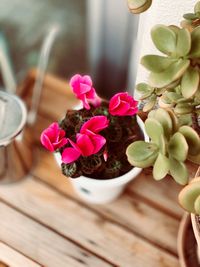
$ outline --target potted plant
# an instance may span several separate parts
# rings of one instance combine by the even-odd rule
[[[200,162],[200,128],[199,124],[200,108],[200,1],[194,6],[194,13],[185,14],[180,27],[173,25],[168,26],[162,25],[157,25],[152,29],[151,34],[152,40],[155,46],[159,51],[159,55],[146,55],[141,59],[141,63],[150,73],[148,83],[141,83],[137,85],[136,90],[140,94],[141,106],[147,114],[147,118],[145,122],[145,130],[150,139],[149,142],[138,140],[129,145],[126,151],[129,162],[134,166],[142,168],[151,167],[154,179],[160,180],[170,175],[178,184],[185,185],[179,196],[179,202],[188,212],[200,215],[200,175],[189,183],[189,175],[187,165],[188,160],[194,162],[199,168]],[[200,247],[200,217],[193,215],[193,225],[198,243]]]
[[[135,167],[133,168],[127,160],[125,152],[128,145],[135,140],[144,139],[144,125],[140,118],[136,116],[138,110],[137,103],[132,96],[125,92],[118,93],[111,98],[109,102],[100,98],[93,87],[91,78],[87,75],[83,76],[76,74],[71,78],[70,83],[73,92],[81,102],[81,106],[72,110],[67,110],[65,117],[59,123],[55,122],[42,132],[41,137],[41,142],[45,148],[52,152],[56,152],[56,159],[60,166],[63,174],[69,177],[75,189],[81,197],[88,201],[95,203],[105,203],[114,200],[123,190],[126,184],[139,174],[142,169]]]

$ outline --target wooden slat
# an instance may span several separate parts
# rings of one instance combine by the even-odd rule
[[[23,255],[1,242],[0,243],[0,262],[2,262],[2,266],[15,267],[39,267],[42,266],[32,261]],[[3,264],[4,262],[5,264],[4,266]],[[1,267],[1,263],[0,266]]]
[[[175,257],[153,246],[121,227],[88,210],[84,206],[64,197],[42,184],[38,182],[29,179],[20,184],[16,184],[11,187],[3,186],[0,187],[0,197],[11,205],[19,208],[20,210],[72,240],[79,242],[83,246],[94,253],[120,266],[149,267],[159,267],[163,265],[170,267],[178,266],[178,262]],[[49,239],[45,242],[52,245],[56,251],[51,259],[55,261],[57,257],[55,254],[59,249],[60,257],[64,257],[63,253],[67,249],[65,243],[65,250],[58,237],[54,237],[55,234],[46,229],[43,233],[38,224],[36,228],[30,226],[30,221],[28,226],[23,223],[22,228],[27,228],[20,238],[27,238],[28,233],[32,240],[38,235],[40,240],[37,239],[33,246],[44,241],[43,238],[47,238],[47,233],[55,239]],[[7,239],[13,234],[13,230],[10,225],[8,231],[4,231],[8,218],[11,222],[13,218],[7,215],[9,212],[0,205],[0,213],[3,219],[0,223],[0,236],[6,239],[7,244],[12,241]],[[17,228],[17,233],[21,232],[15,219],[14,227]],[[36,251],[42,253],[45,248],[41,247]],[[80,250],[75,257],[81,259]],[[46,252],[48,256],[52,252],[48,250]],[[97,266],[97,262],[92,266]],[[36,248],[34,246],[33,254]],[[37,260],[41,262],[42,258]],[[64,263],[68,266],[74,266]],[[53,265],[56,266],[65,266],[62,265]],[[23,216],[18,214],[18,217]]]
[[[0,225],[0,234],[1,240],[12,247],[17,248],[19,251],[38,262],[44,266],[53,267],[59,266],[60,267],[73,266],[71,267],[88,266],[100,266],[98,267],[107,266],[112,266],[90,253],[74,244],[57,234],[25,216],[21,214],[17,211],[11,208],[3,203],[0,203],[0,212],[1,216]],[[54,212],[48,216],[54,217]],[[26,202],[30,204],[30,200]],[[60,220],[62,220],[62,216],[61,214]],[[15,200],[13,197],[13,203]],[[25,265],[20,267],[26,267]]]
[[[139,199],[133,194],[130,196],[124,193],[124,195],[113,203],[101,206],[97,205],[93,205],[91,208],[99,212],[108,218],[117,222],[132,230],[132,231],[140,233],[142,236],[156,244],[172,252],[172,253],[176,253],[176,239],[179,223],[177,220],[171,217],[166,214],[155,209],[145,203],[140,199]],[[68,179],[60,173],[60,169],[55,162],[53,155],[44,151],[40,151],[40,159],[33,171],[34,175],[35,175],[58,190],[71,197],[78,199],[77,195],[74,192]]]

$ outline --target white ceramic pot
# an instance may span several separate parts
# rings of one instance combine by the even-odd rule
[[[81,176],[77,178],[69,178],[75,190],[81,198],[88,202],[95,204],[103,204],[111,202],[117,198],[123,191],[126,185],[131,181],[140,173],[142,169],[140,168],[135,167],[123,175],[122,176],[111,179],[104,180],[88,178],[84,176]],[[149,139],[146,133],[144,128],[144,124],[141,119],[137,116],[137,120],[138,124],[144,135],[144,137],[145,141],[149,141]],[[61,158],[60,154],[56,153],[55,156],[56,160],[59,165],[61,165]]]

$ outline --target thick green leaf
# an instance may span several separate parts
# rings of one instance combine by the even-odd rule
[[[195,214],[200,214],[200,193],[199,195],[196,199],[194,204]]]
[[[148,97],[153,93],[154,89],[155,88],[153,88],[147,84],[145,83],[139,83],[136,87],[137,92],[141,95],[140,99],[142,100]]]
[[[189,175],[188,172],[187,168],[184,163],[180,162],[173,158],[170,158],[169,161],[169,167],[171,176],[173,177],[176,182],[182,185],[183,185],[187,184]]]
[[[188,212],[192,213],[196,213],[195,206],[195,202],[200,195],[200,182],[192,182],[183,188],[179,194],[179,198],[178,196],[179,202],[183,208],[187,210]]]
[[[189,114],[193,111],[193,107],[188,103],[178,103],[174,109],[175,113],[180,115]]]
[[[164,108],[159,108],[159,110],[158,108],[154,114],[154,119],[159,122],[164,130],[164,134],[167,138],[171,135],[173,127],[172,121],[170,116],[167,111],[168,110],[162,109]]]
[[[149,82],[150,86],[155,87],[161,88],[166,86],[180,78],[184,73],[187,69],[191,61],[187,60],[180,59],[176,61],[178,62],[173,63],[164,71],[160,73],[155,73],[151,72],[149,79]]]
[[[165,54],[170,55],[175,52],[176,48],[176,35],[173,30],[172,30],[168,27],[164,25],[157,25],[155,26],[154,26],[151,32],[151,36],[154,43],[157,49]]]
[[[171,118],[173,127],[172,126],[172,131],[175,132],[176,132],[179,126],[179,122],[177,117],[172,109],[167,109],[167,111]]]
[[[192,13],[187,13],[182,16],[187,20],[191,20],[198,19],[198,16],[196,14]]]
[[[145,122],[145,129],[147,134],[151,139],[154,143],[154,140],[156,143],[158,139],[159,140],[160,135],[164,134],[164,130],[163,127],[160,122],[153,118],[147,118]]]
[[[195,4],[194,11],[195,13],[199,13],[200,11],[200,1],[199,1]]]
[[[196,70],[190,67],[189,67],[182,77],[181,86],[182,93],[185,98],[189,98],[193,96],[194,96],[198,89],[199,85],[199,71]]]
[[[152,0],[128,0],[128,4],[129,8],[130,9],[132,13],[137,14],[141,13],[145,11],[151,6],[152,2]]]
[[[185,138],[189,148],[189,152],[187,152],[191,155],[196,155],[200,153],[200,138],[199,136],[194,129],[188,126],[183,126],[179,128],[179,131]]]
[[[156,159],[158,155],[158,150],[159,150],[157,145],[152,143],[148,143],[143,141],[137,141],[135,142],[134,142],[130,145],[127,148],[126,152],[127,158],[130,164],[137,167],[144,168],[151,166],[152,166]]]
[[[152,95],[154,96],[151,96],[148,102],[144,105],[143,110],[144,112],[148,112],[149,111],[155,106],[156,102],[156,96]]]
[[[191,47],[191,35],[189,31],[187,30],[189,29],[180,29],[178,32],[177,36],[176,53],[176,57],[183,57],[187,55],[190,51]]]
[[[176,62],[176,59],[171,59],[173,58],[166,57],[155,55],[147,55],[143,57],[142,56],[141,63],[144,67],[150,71],[157,73],[159,73],[167,69],[172,63]]]
[[[164,178],[168,173],[169,169],[169,162],[168,158],[160,153],[159,154],[154,164],[153,171],[153,176],[155,180],[160,180]]]
[[[185,138],[181,133],[178,132],[174,134],[170,140],[168,146],[168,151],[170,156],[179,161],[184,162],[186,160],[188,153],[188,145]]]
[[[181,95],[177,93],[173,92],[167,92],[166,94],[167,98],[171,100],[172,103],[177,103],[177,102],[181,97]]]
[[[192,58],[196,58],[200,57],[200,26],[197,27],[193,30],[191,34],[192,42],[191,50],[189,56]]]

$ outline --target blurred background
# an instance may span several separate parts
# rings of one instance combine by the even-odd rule
[[[18,84],[24,79],[28,70],[33,67],[37,66],[39,58],[41,45],[49,28],[56,24],[61,29],[54,42],[49,61],[47,71],[56,75],[59,77],[67,79],[76,73],[87,74],[91,75],[98,93],[104,97],[109,97],[118,91],[129,90],[133,90],[135,79],[135,68],[137,64],[137,41],[138,17],[130,14],[127,5],[126,0],[60,0],[0,0],[0,43],[7,52],[7,56],[12,68]],[[131,72],[128,71],[131,64]]]

